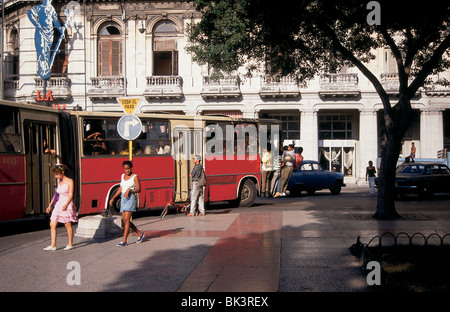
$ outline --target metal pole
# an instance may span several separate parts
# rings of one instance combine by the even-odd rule
[[[132,161],[132,142],[130,139],[129,144],[129,160]]]
[[[87,112],[87,59],[86,54],[87,56],[86,47],[86,2],[87,1],[83,0],[83,16],[84,14],[83,21],[84,22],[83,29],[84,33],[83,37],[84,51],[84,94],[85,106],[84,108]]]
[[[1,43],[1,56],[0,81],[0,85],[1,83],[0,90],[0,99],[4,99],[4,81],[3,77],[4,61],[4,45],[5,31],[4,27],[5,25],[4,21],[5,17],[4,10],[5,12],[5,8],[4,1],[6,0],[0,0],[1,1],[2,1],[2,16],[1,35],[1,39],[0,37]]]
[[[127,54],[126,43],[127,25],[127,20],[125,15],[125,11],[123,11],[124,32],[123,40],[124,60],[123,65],[124,63],[124,90],[125,98],[127,95]]]

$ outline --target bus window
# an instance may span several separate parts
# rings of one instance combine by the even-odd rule
[[[169,121],[165,120],[153,120],[142,118],[143,132],[137,139],[138,142],[142,151],[139,149],[137,154],[142,153],[145,155],[167,155],[171,154],[171,150],[170,129]]]
[[[206,130],[206,155],[214,156],[218,159],[225,159],[226,156],[231,156],[235,155],[234,129],[234,125],[226,123],[211,123],[206,125],[205,132]]]
[[[84,155],[103,155],[109,153],[109,147],[106,140],[105,135],[107,120],[95,119],[85,119],[83,122],[84,129],[83,144],[83,151]]]
[[[117,131],[117,126],[118,118],[108,118],[98,119],[92,118],[83,120],[84,132],[84,155],[96,156],[97,155],[129,155],[129,142],[121,137]],[[170,127],[168,120],[152,120],[143,118],[141,121],[143,126],[141,135],[132,142],[132,151],[133,155],[171,155]]]
[[[235,140],[236,152],[239,155],[254,155],[258,154],[257,148],[258,136],[257,132],[257,128],[255,124],[238,124],[235,126],[235,130],[236,136],[235,134],[236,142]]]
[[[17,119],[17,113],[12,109],[6,107],[5,109],[2,109],[2,114],[0,114],[0,152],[7,153],[20,153],[22,149],[21,144],[18,126]]]

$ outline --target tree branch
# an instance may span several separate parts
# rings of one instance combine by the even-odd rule
[[[386,41],[392,52],[396,60],[397,67],[399,78],[399,92],[405,91],[408,85],[408,81],[409,73],[407,74],[405,71],[405,69],[401,52],[398,48],[395,42],[391,36],[389,34],[385,26],[379,26],[378,28],[383,37]]]
[[[422,86],[425,80],[432,72],[435,68],[438,63],[441,59],[446,50],[450,48],[450,35],[447,36],[436,49],[433,54],[427,62],[425,62],[421,69],[407,89],[407,94],[408,98],[412,98],[412,96],[417,92],[418,88]]]
[[[328,26],[324,25],[320,25],[321,28],[332,41],[333,45],[344,57],[355,65],[369,80],[373,85],[375,89],[379,95],[381,100],[383,104],[384,112],[390,114],[392,109],[388,95],[380,82],[374,74],[360,61],[355,57],[353,53],[343,46],[332,29]]]

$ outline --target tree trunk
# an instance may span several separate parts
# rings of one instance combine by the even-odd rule
[[[388,142],[384,149],[382,154],[378,177],[378,193],[376,213],[372,216],[377,219],[395,219],[401,216],[395,210],[395,169],[397,162],[401,144],[401,140],[388,140]]]
[[[395,208],[395,202],[396,194],[395,189],[396,167],[402,145],[402,141],[405,133],[412,121],[412,110],[409,99],[404,98],[401,95],[399,102],[388,112],[384,111],[386,130],[386,143],[382,147],[381,162],[378,175],[378,189],[377,208],[373,217],[377,219],[395,219],[400,217]]]

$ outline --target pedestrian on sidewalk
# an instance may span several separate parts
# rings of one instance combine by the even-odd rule
[[[59,164],[52,168],[52,170],[58,182],[58,184],[55,195],[46,210],[47,215],[51,212],[50,222],[51,236],[51,245],[43,249],[46,251],[52,251],[56,250],[56,245],[57,227],[58,223],[63,223],[67,229],[68,237],[68,243],[64,249],[65,250],[69,250],[73,248],[73,235],[72,222],[78,222],[77,214],[77,210],[72,200],[73,199],[74,183],[72,179],[66,176],[68,172],[68,167],[62,164]],[[54,208],[52,209],[52,204]]]
[[[371,161],[368,162],[369,166],[366,169],[366,182],[368,179],[369,183],[370,193],[372,195],[374,195],[374,188],[376,173],[376,169],[373,165],[373,162]]]
[[[412,142],[411,145],[411,149],[409,157],[413,160],[412,162],[414,162],[415,157],[416,159],[416,148],[414,142]]]
[[[137,211],[137,198],[135,194],[139,193],[141,190],[140,182],[139,178],[137,174],[133,174],[132,170],[133,166],[131,161],[123,161],[123,167],[124,173],[121,177],[121,182],[119,187],[116,192],[113,196],[110,201],[111,206],[114,202],[115,198],[120,195],[121,197],[121,205],[120,212],[122,213],[122,217],[124,225],[124,232],[122,241],[116,246],[122,247],[127,245],[127,239],[129,232],[130,228],[138,235],[138,239],[135,243],[140,243],[144,240],[145,233],[139,230],[131,221],[132,213]]]
[[[204,199],[204,195],[203,186],[199,182],[200,177],[203,171],[203,168],[201,164],[201,155],[196,155],[193,159],[195,165],[190,174],[192,181],[191,204],[190,213],[186,215],[190,217],[195,216],[197,208],[200,216],[205,216]]]

